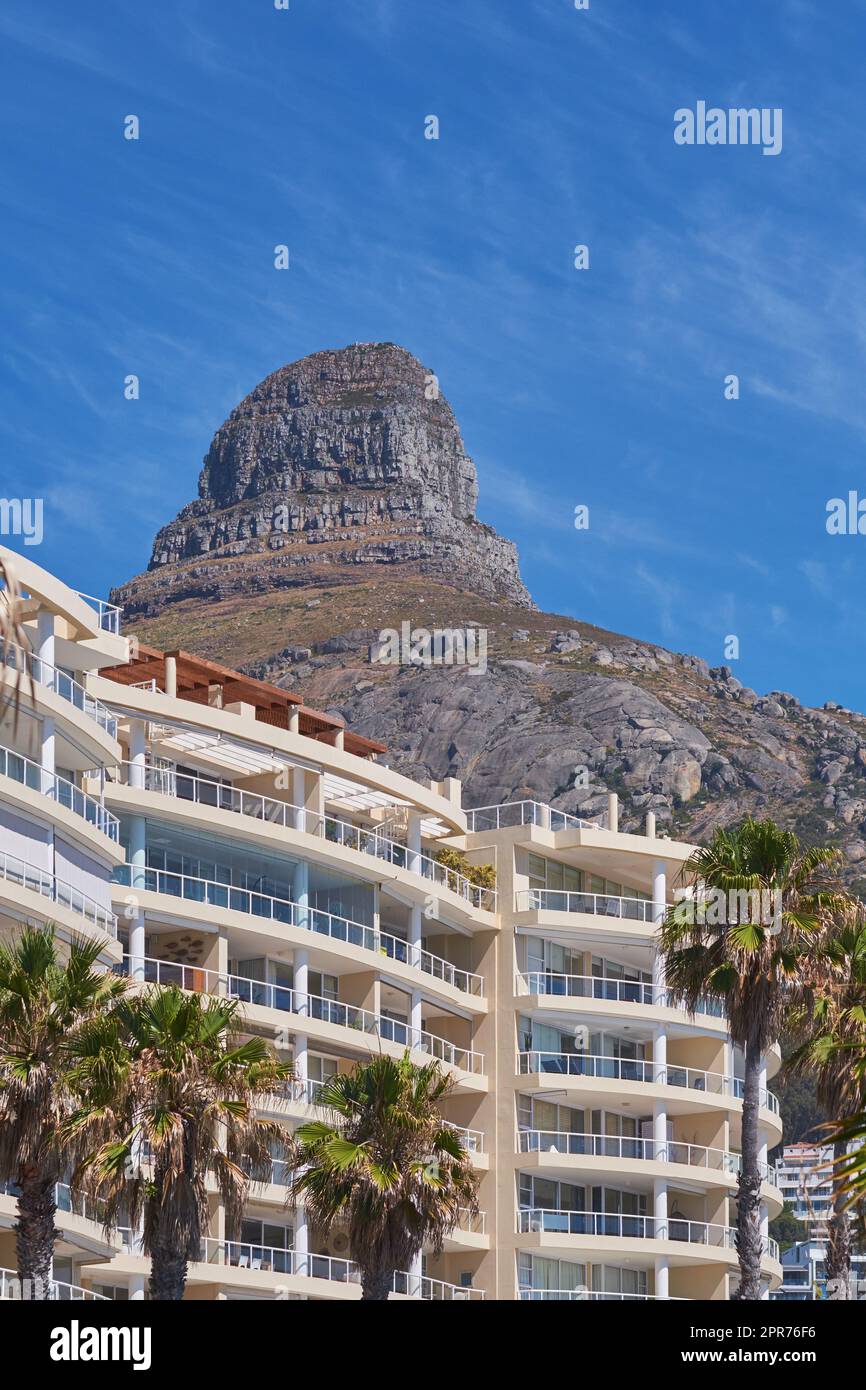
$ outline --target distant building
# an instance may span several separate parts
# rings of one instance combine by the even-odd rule
[[[782,1254],[783,1283],[779,1289],[771,1293],[771,1299],[778,1301],[817,1301],[827,1297],[825,1260],[826,1248],[824,1244],[814,1241],[804,1241],[796,1244]],[[852,1255],[851,1289],[849,1294],[853,1298],[866,1298],[866,1255]]]
[[[776,1164],[776,1175],[780,1194],[798,1220],[806,1226],[809,1239],[814,1242],[825,1242],[833,1206],[831,1174],[832,1146],[802,1143],[784,1146],[782,1158]]]

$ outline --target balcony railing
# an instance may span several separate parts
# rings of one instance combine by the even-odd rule
[[[292,1249],[271,1248],[205,1237],[202,1243],[202,1261],[210,1263],[306,1277],[344,1284],[359,1284],[361,1280],[359,1268],[354,1261],[333,1256],[302,1253]],[[393,1277],[392,1292],[409,1297],[432,1300],[484,1299],[483,1291],[454,1285],[400,1271]]]
[[[119,819],[110,812],[97,800],[66,779],[48,771],[32,760],[4,746],[0,746],[0,774],[47,797],[77,814],[114,841],[118,841],[119,829]]]
[[[125,762],[127,785],[137,786],[140,776],[142,789],[222,810],[244,815],[263,822],[313,835],[334,844],[384,861],[418,875],[455,894],[477,908],[496,911],[496,890],[478,887],[466,876],[444,866],[431,856],[387,837],[380,828],[359,826],[327,814],[323,815],[278,799],[247,791],[225,783],[168,769]]]
[[[542,1153],[609,1158],[678,1164],[734,1175],[740,1174],[743,1158],[739,1153],[672,1140],[658,1144],[651,1138],[589,1134],[570,1131],[565,1132],[525,1129],[518,1132],[518,1152],[523,1153]],[[760,1167],[763,1179],[773,1185],[777,1185],[773,1169],[762,1163]]]
[[[590,1291],[585,1289],[558,1290],[522,1288],[518,1291],[519,1301],[688,1301],[678,1298],[665,1299],[657,1295]]]
[[[114,914],[72,885],[11,855],[0,853],[0,879],[18,884],[64,907],[112,937],[117,936],[117,920]]]
[[[744,1083],[738,1078],[676,1065],[659,1066],[648,1060],[607,1057],[584,1053],[560,1053],[534,1050],[518,1053],[518,1069],[521,1074],[546,1074],[578,1076],[672,1086],[742,1099]],[[772,1093],[761,1088],[759,1095],[760,1104],[774,1113],[778,1113],[778,1101]]]
[[[578,1236],[668,1240],[731,1250],[736,1249],[736,1228],[677,1217],[657,1218],[651,1216],[536,1208],[520,1208],[517,1213],[517,1233],[545,1233]],[[778,1259],[778,1244],[771,1238],[765,1238],[763,1245],[764,1253],[774,1259]]]
[[[553,889],[529,889],[517,892],[515,896],[515,908],[516,912],[537,911],[578,913],[652,924],[654,920],[653,902],[638,898]]]
[[[368,925],[286,899],[220,882],[126,863],[114,869],[113,881],[122,885],[266,918],[359,947],[376,955],[398,960],[462,991],[477,996],[483,992],[482,976],[458,968],[441,958]]]
[[[569,829],[605,829],[603,819],[591,821],[557,810],[544,803],[531,800],[523,800],[466,811],[468,832],[490,831],[524,825],[534,825],[554,831]]]
[[[144,983],[171,984],[193,991],[233,997],[245,1003],[268,1008],[358,1031],[424,1052],[456,1068],[477,1074],[483,1072],[484,1055],[458,1046],[448,1040],[402,1022],[341,1001],[298,991],[288,986],[147,957],[133,957],[126,952],[120,969],[132,978]]]
[[[458,1134],[465,1149],[470,1153],[484,1153],[484,1132],[455,1124],[446,1120],[445,1125]]]
[[[73,1190],[67,1183],[59,1182],[55,1185],[54,1195],[56,1208],[59,1212],[72,1214],[99,1225],[103,1224],[105,1216],[105,1206],[103,1200],[93,1198],[77,1190]],[[21,1190],[17,1183],[9,1180],[0,1185],[0,1193],[16,1198],[20,1195]]]
[[[544,970],[517,973],[515,987],[517,995],[552,996],[570,998],[589,998],[645,1006],[676,1007],[667,992],[654,986],[651,982],[593,976],[578,976]],[[725,1012],[720,1001],[711,997],[699,1000],[696,1012],[722,1018]]]
[[[120,634],[120,626],[121,608],[106,601],[83,593],[78,592],[77,596],[96,611],[98,615],[100,628],[116,635]]]
[[[83,686],[63,671],[16,644],[0,643],[0,662],[13,669],[28,673],[35,682],[52,691],[91,718],[112,738],[116,738],[117,722],[100,702],[89,695]]]
[[[0,1271],[0,1300],[28,1301],[45,1298],[40,1281],[21,1279],[15,1271],[3,1268]],[[79,1286],[57,1280],[50,1280],[47,1285],[47,1300],[52,1301],[110,1301],[105,1296]]]

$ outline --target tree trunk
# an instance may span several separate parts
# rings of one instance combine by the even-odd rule
[[[54,1244],[57,1233],[54,1224],[56,1205],[54,1180],[46,1178],[36,1170],[24,1169],[19,1178],[18,1217],[16,1231],[17,1272],[22,1285],[22,1298],[46,1302],[50,1297],[51,1270]]]
[[[151,1249],[151,1269],[149,1287],[151,1299],[155,1301],[181,1301],[184,1296],[188,1263],[186,1256],[164,1240],[157,1234]]]
[[[740,1285],[734,1297],[739,1300],[757,1301],[761,1299],[761,1259],[763,1251],[761,1228],[760,1196],[761,1180],[758,1156],[758,1129],[762,1056],[756,1047],[749,1045],[745,1051],[745,1070],[742,1119],[742,1165],[738,1183],[736,1245],[740,1269]]]
[[[835,1301],[849,1300],[849,1289],[851,1266],[851,1246],[849,1218],[845,1209],[845,1198],[841,1190],[842,1182],[837,1169],[834,1165],[833,1176],[834,1209],[828,1230],[826,1265],[827,1299]],[[843,1143],[835,1143],[834,1148],[834,1160],[839,1161],[845,1156],[847,1146]]]
[[[394,1271],[390,1269],[382,1270],[372,1270],[362,1271],[362,1301],[387,1301],[393,1285]]]

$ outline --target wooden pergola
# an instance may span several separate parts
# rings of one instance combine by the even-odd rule
[[[173,680],[177,698],[220,708],[240,702],[254,707],[256,720],[281,729],[290,729],[296,716],[298,733],[333,746],[342,733],[344,750],[366,759],[386,751],[386,746],[346,730],[344,721],[308,707],[300,696],[180,649],[165,652],[140,642],[127,664],[102,669],[99,674],[119,684],[131,686],[153,682],[156,689],[165,692],[170,683],[166,663],[171,660],[174,667]]]

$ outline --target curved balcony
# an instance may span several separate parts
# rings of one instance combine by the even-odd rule
[[[0,879],[32,891],[64,908],[112,938],[117,937],[117,919],[113,913],[72,885],[11,855],[0,853]]]
[[[518,1131],[518,1152],[522,1154],[541,1153],[571,1157],[613,1158],[618,1160],[669,1163],[735,1177],[741,1172],[742,1158],[739,1153],[672,1140],[659,1144],[649,1138],[597,1135],[569,1131],[563,1132],[528,1129]],[[760,1164],[762,1180],[777,1188],[778,1182],[774,1169],[766,1164]]]
[[[479,974],[459,969],[446,960],[373,927],[286,899],[218,882],[166,871],[141,867],[129,863],[116,867],[112,881],[128,888],[160,893],[175,898],[239,912],[259,918],[266,918],[340,942],[356,946],[375,955],[381,968],[383,955],[417,970],[462,992],[479,998],[483,992],[483,979]]]
[[[428,854],[410,849],[406,844],[391,839],[378,827],[361,827],[328,814],[320,814],[278,799],[251,792],[207,778],[151,766],[124,762],[126,785],[165,796],[244,816],[289,830],[308,834],[359,854],[377,859],[414,874],[454,894],[473,907],[492,912],[496,911],[496,890],[480,888],[463,875],[444,866]]]
[[[534,1208],[517,1211],[518,1234],[532,1233],[561,1234],[572,1236],[611,1237],[627,1240],[662,1240],[736,1251],[737,1228],[674,1217],[659,1219],[649,1216]],[[778,1261],[779,1249],[777,1242],[768,1236],[764,1241],[764,1252],[771,1260]]]
[[[520,800],[466,811],[468,832],[496,831],[517,826],[533,825],[556,832],[563,830],[576,829],[598,830],[606,828],[603,817],[596,821],[590,821],[555,809],[546,804],[531,800]]]
[[[642,1007],[659,1007],[680,1009],[664,989],[659,989],[648,982],[592,976],[588,977],[555,973],[549,970],[517,973],[515,987],[517,995],[530,995],[568,999],[593,999],[625,1004],[636,1004]],[[695,1012],[724,1020],[725,1014],[720,1000],[707,997],[699,1001]]]
[[[584,914],[652,925],[655,919],[652,902],[644,899],[555,889],[529,889],[518,891],[515,896],[515,912],[538,911]]]
[[[462,1048],[446,1039],[360,1007],[268,982],[152,958],[133,958],[127,952],[117,970],[138,983],[175,984],[193,991],[236,998],[241,1002],[336,1026],[394,1043],[399,1046],[421,1051],[459,1070],[478,1075],[483,1074],[483,1055],[472,1050]]]
[[[660,1295],[599,1292],[583,1289],[560,1290],[520,1288],[518,1292],[518,1301],[601,1301],[626,1302],[649,1301],[691,1301],[680,1298],[664,1298]]]
[[[740,1078],[677,1065],[658,1066],[651,1061],[598,1056],[584,1053],[563,1053],[530,1051],[518,1053],[518,1069],[521,1074],[539,1074],[590,1078],[671,1086],[712,1096],[716,1095],[742,1100],[744,1084]],[[759,1104],[776,1116],[779,1112],[779,1102],[772,1093],[762,1088],[759,1094]]]
[[[16,644],[2,643],[0,647],[0,663],[11,669],[21,672],[25,678],[30,677],[39,685],[55,694],[91,719],[112,739],[117,739],[117,721],[102,703],[88,694],[84,687],[65,672]]]
[[[205,1238],[202,1242],[202,1262],[328,1281],[332,1283],[361,1285],[360,1270],[354,1261],[333,1256],[302,1253],[293,1249],[271,1248],[251,1245],[239,1242]],[[392,1292],[400,1296],[424,1300],[445,1301],[468,1299],[479,1301],[485,1297],[482,1290],[462,1287],[399,1271],[394,1276]]]
[[[79,1286],[52,1279],[47,1285],[47,1296],[49,1301],[111,1301],[104,1296]],[[32,1301],[35,1295],[30,1281],[22,1281],[14,1270],[0,1268],[0,1298],[18,1301]]]
[[[95,610],[98,616],[100,628],[115,635],[120,635],[120,620],[122,609],[101,599],[76,591],[78,598]]]
[[[116,843],[119,837],[119,819],[110,812],[95,798],[87,794],[66,779],[43,769],[38,763],[4,746],[0,746],[0,775],[43,795],[76,814]]]

